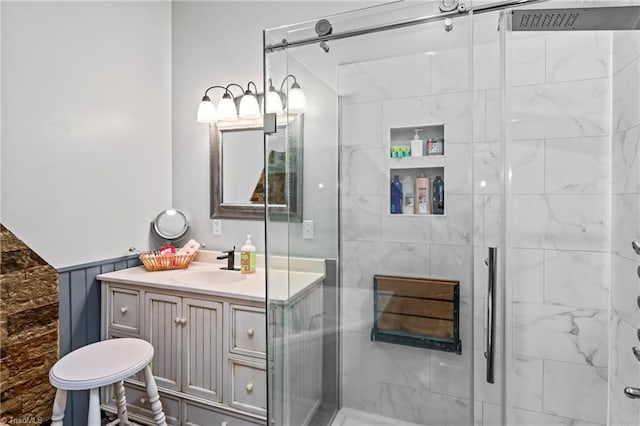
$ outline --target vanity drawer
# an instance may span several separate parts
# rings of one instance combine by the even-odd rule
[[[184,426],[252,426],[265,423],[257,423],[237,417],[229,415],[225,413],[217,411],[210,407],[201,406],[187,401],[185,401],[183,412]]]
[[[135,387],[125,383],[125,395],[127,402],[127,410],[132,414],[143,417],[153,424],[153,414],[146,390]],[[160,400],[162,404],[162,408],[168,425],[180,425],[180,404],[178,400],[160,393]],[[115,406],[115,399],[113,403]]]
[[[140,295],[139,291],[109,286],[109,296],[111,309],[109,313],[109,327],[111,328],[138,334],[140,333]]]
[[[264,309],[246,306],[230,304],[231,320],[230,325],[231,329],[230,334],[231,338],[230,347],[230,352],[253,357],[266,358],[266,322]]]
[[[266,395],[267,391],[266,378],[266,371],[264,365],[254,363],[231,358],[229,359],[230,371],[230,382],[229,405],[237,409],[262,415],[266,415]]]

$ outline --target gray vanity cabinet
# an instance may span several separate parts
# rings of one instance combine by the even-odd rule
[[[263,276],[256,274],[239,282],[226,285],[184,284],[175,280],[176,271],[149,272],[140,267],[100,274],[102,293],[101,339],[132,337],[148,340],[155,348],[151,365],[168,424],[178,426],[246,426],[267,425],[267,325],[274,337],[269,363],[273,373],[273,415],[268,424],[296,426],[309,425],[321,402],[322,392],[322,281],[324,277],[324,263],[319,261],[315,272],[293,273],[282,271],[274,272],[274,282],[284,283],[272,291],[268,326],[265,316],[265,298],[258,290],[264,290]],[[130,420],[142,425],[153,425],[153,419],[141,374],[125,380],[125,392]],[[101,389],[102,409],[114,418],[117,411],[111,387]]]
[[[102,328],[103,338],[136,337],[149,341],[155,347],[152,368],[168,423],[172,425],[205,426],[246,426],[266,424],[266,338],[264,304],[260,302],[133,284],[102,281]],[[129,417],[138,423],[153,424],[153,418],[144,389],[141,377],[133,376],[124,383]],[[109,413],[116,414],[112,388],[108,387],[102,390],[102,408]]]

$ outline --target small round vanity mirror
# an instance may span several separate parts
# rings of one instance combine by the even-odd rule
[[[189,221],[185,213],[180,210],[171,208],[161,212],[152,223],[152,230],[157,236],[166,240],[177,240],[185,236],[189,228]]]

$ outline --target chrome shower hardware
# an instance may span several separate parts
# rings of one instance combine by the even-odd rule
[[[640,13],[640,6],[613,6],[609,7],[569,8],[517,10],[512,11],[512,31],[584,31],[607,30],[635,30],[640,29],[640,21],[638,17]]]
[[[631,387],[626,387],[624,390],[625,395],[630,398],[632,399],[636,399],[640,398],[640,390],[639,388]]]
[[[635,357],[639,362],[640,360],[640,349],[638,347],[634,346],[633,348],[632,346],[632,351]]]
[[[326,19],[320,19],[315,25],[315,30],[318,36],[323,36],[330,35],[332,32],[332,26],[330,22]]]
[[[632,241],[632,247],[636,254],[639,255],[640,255],[640,242],[636,241]]]
[[[446,32],[448,32],[452,31],[453,27],[453,22],[450,18],[446,18],[444,22],[444,28]]]
[[[454,10],[458,8],[459,0],[440,0],[440,3],[439,8],[441,12],[449,12]]]
[[[463,13],[467,11],[467,7],[465,3],[461,2],[458,0],[440,0],[439,8],[441,12],[451,12],[457,10],[458,12]]]

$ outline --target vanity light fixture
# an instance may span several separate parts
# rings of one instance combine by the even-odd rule
[[[290,74],[285,77],[281,83],[279,91],[276,91],[271,79],[269,79],[269,87],[266,99],[266,113],[282,113],[285,107],[289,113],[294,114],[306,112],[307,104],[306,96],[302,90],[296,78],[293,74]],[[283,91],[285,82],[290,78],[293,78],[293,84],[286,95]]]
[[[241,97],[239,109],[239,114],[241,118],[252,119],[261,117],[261,110],[256,96],[250,89],[251,84],[253,84],[257,95],[257,88],[254,82],[250,81],[247,86],[247,90],[245,91],[243,96]]]
[[[227,91],[223,96],[218,105],[218,112],[220,120],[231,121],[238,119],[236,106],[231,94]]]
[[[296,114],[305,112],[307,105],[306,97],[294,75],[290,74],[283,79],[278,92],[269,78],[269,87],[266,97],[259,93],[256,84],[251,80],[247,85],[246,91],[240,84],[231,83],[226,86],[215,85],[207,88],[199,105],[197,113],[197,121],[201,123],[213,123],[219,120],[226,121],[233,121],[239,118],[248,119],[260,118],[262,114],[260,105],[260,101],[266,101],[266,112],[280,114],[287,108],[289,113]],[[224,89],[224,93],[216,109],[207,93],[214,88]],[[290,77],[294,81],[286,96],[283,91],[284,84]],[[242,95],[235,97],[229,88],[238,86],[242,91]],[[253,84],[254,91],[250,90]]]

